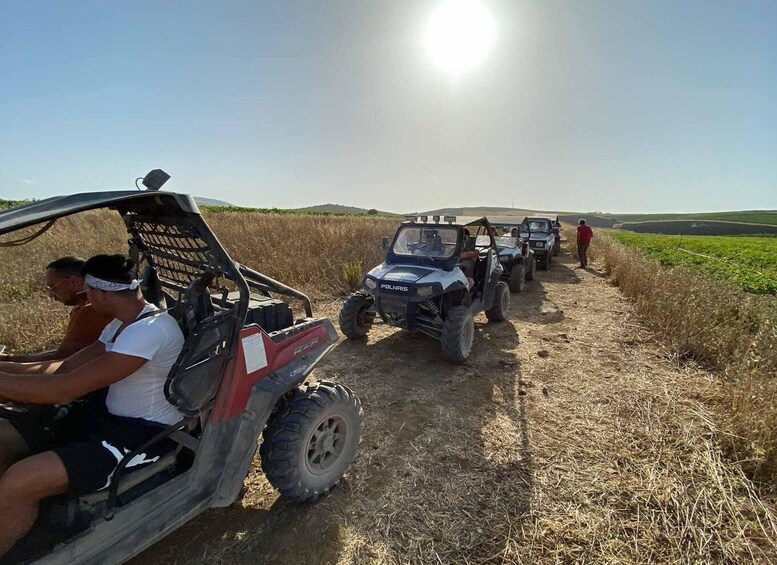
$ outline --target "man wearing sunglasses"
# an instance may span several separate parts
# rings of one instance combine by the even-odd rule
[[[55,300],[71,308],[67,330],[57,349],[29,355],[14,355],[0,354],[0,361],[8,361],[22,363],[30,363],[63,360],[95,342],[106,325],[111,321],[112,317],[97,311],[93,308],[84,292],[84,278],[81,273],[86,261],[77,257],[68,256],[57,259],[46,266],[45,280],[49,296]]]

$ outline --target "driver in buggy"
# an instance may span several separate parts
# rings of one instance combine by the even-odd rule
[[[437,230],[431,229],[423,231],[423,239],[420,243],[417,249],[427,255],[432,256],[440,256],[445,253],[441,238]]]
[[[40,500],[66,493],[78,496],[108,487],[115,469],[123,457],[168,426],[182,420],[182,415],[165,399],[164,388],[168,373],[182,350],[184,337],[175,319],[147,302],[140,292],[139,281],[133,278],[134,262],[120,255],[99,255],[87,260],[83,270],[85,295],[96,310],[113,318],[96,342],[64,360],[30,364],[0,363],[0,401],[39,405],[73,405],[64,417],[45,427],[20,417],[13,420],[0,419],[0,556],[6,554],[32,527],[37,517]],[[126,467],[134,470],[154,462],[174,447],[172,440],[166,440],[134,458]],[[100,410],[91,402],[81,404],[73,402],[108,386],[105,405]]]
[[[442,239],[436,230],[424,230],[422,240],[412,246],[413,255],[425,255],[428,257],[439,257],[445,255],[445,249],[442,244]]]

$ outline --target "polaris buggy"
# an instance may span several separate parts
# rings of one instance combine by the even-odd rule
[[[330,320],[313,317],[309,297],[232,260],[205,223],[192,196],[158,191],[117,191],[54,197],[0,213],[0,236],[41,223],[43,228],[4,244],[23,243],[46,231],[58,218],[88,210],[111,209],[120,215],[128,231],[130,256],[137,260],[145,298],[170,312],[178,320],[185,336],[185,345],[165,384],[166,398],[186,417],[122,459],[108,488],[75,499],[63,496],[45,501],[35,527],[5,558],[10,559],[37,559],[44,564],[119,563],[128,560],[208,508],[228,506],[238,498],[262,434],[261,465],[271,484],[283,495],[295,501],[313,501],[338,483],[354,457],[362,434],[362,412],[359,398],[345,386],[329,382],[305,383],[312,370],[331,349],[338,336]],[[179,447],[149,466],[130,472],[125,465],[137,454],[167,437]],[[4,418],[41,418],[34,406],[3,405]],[[302,302],[306,316],[295,321],[288,304],[272,297],[278,293]]]
[[[503,268],[498,259],[496,244],[487,218],[462,218],[433,216],[431,223],[428,216],[410,216],[398,229],[390,246],[385,239],[386,257],[384,263],[368,272],[362,282],[362,289],[351,295],[342,306],[339,317],[340,328],[347,338],[361,338],[367,335],[373,323],[379,319],[388,325],[417,331],[439,340],[446,358],[455,363],[464,363],[471,353],[474,339],[474,315],[483,310],[489,321],[502,321],[506,319],[510,300],[508,285],[502,278]]]
[[[500,261],[504,269],[503,277],[507,280],[511,292],[521,292],[524,288],[526,282],[534,279],[536,268],[535,252],[530,246],[528,240],[521,238],[519,234],[513,235],[520,230],[521,218],[512,216],[504,216],[502,217],[489,217],[490,224],[496,231],[495,239]]]

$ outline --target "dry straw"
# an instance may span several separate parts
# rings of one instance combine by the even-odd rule
[[[205,218],[233,259],[319,298],[342,295],[355,289],[363,273],[382,261],[381,237],[392,235],[397,221],[384,218],[315,216],[243,213],[206,213]],[[60,220],[51,230],[29,244],[19,247],[2,249],[0,267],[0,340],[11,352],[26,352],[53,347],[62,334],[66,324],[66,309],[47,297],[43,280],[43,270],[46,264],[63,255],[77,255],[86,258],[97,253],[127,253],[127,235],[119,216],[114,212],[101,211],[81,214]]]
[[[663,338],[680,361],[694,361],[717,372],[722,378],[712,399],[719,404],[728,432],[721,442],[734,459],[741,462],[747,474],[767,484],[770,491],[777,491],[777,301],[774,297],[749,294],[734,286],[685,268],[664,268],[640,251],[616,242],[600,229],[590,251],[593,256],[602,260],[613,284],[618,285],[626,296],[632,297],[643,321]]]

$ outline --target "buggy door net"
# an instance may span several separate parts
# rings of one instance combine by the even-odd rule
[[[133,237],[133,241],[141,255],[140,259],[154,266],[163,286],[175,293],[184,293],[191,283],[208,271],[218,276],[222,275],[220,262],[215,258],[206,239],[186,216],[178,216],[174,218],[153,218],[134,215],[129,215],[124,217],[130,233]]]
[[[178,213],[157,217],[129,213],[123,215],[141,264],[154,269],[162,286],[176,302],[169,312],[177,319],[186,339],[183,349],[166,382],[165,391],[168,400],[186,415],[193,415],[206,408],[215,397],[232,350],[237,330],[242,323],[238,318],[238,303],[226,300],[228,289],[225,285],[234,287],[234,272],[230,259],[207,229],[200,229],[197,224],[201,218]]]

